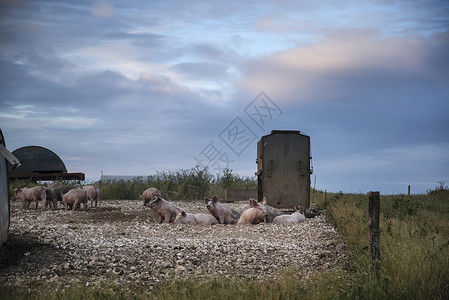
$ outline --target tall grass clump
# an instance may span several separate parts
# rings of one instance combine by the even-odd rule
[[[332,219],[350,248],[352,261],[350,273],[352,287],[347,293],[355,297],[369,298],[412,299],[449,299],[449,293],[449,239],[449,199],[447,191],[435,193],[430,192],[426,195],[419,195],[407,196],[403,195],[381,196],[381,234],[380,238],[381,254],[381,268],[379,277],[375,276],[369,265],[368,224],[368,196],[361,194],[330,194],[328,210]],[[447,195],[441,198],[441,194]]]

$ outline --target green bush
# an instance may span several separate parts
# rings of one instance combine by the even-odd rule
[[[241,176],[232,173],[231,169],[225,169],[222,175],[218,174],[216,177],[210,174],[207,168],[201,168],[198,166],[190,169],[181,169],[176,171],[158,172],[145,178],[141,177],[131,181],[119,180],[98,182],[101,199],[139,199],[144,190],[150,187],[155,187],[159,189],[163,197],[168,200],[195,200],[202,199],[206,196],[211,196],[216,195],[223,198],[225,193],[225,188],[237,188],[256,189],[257,185],[257,180],[253,178]]]

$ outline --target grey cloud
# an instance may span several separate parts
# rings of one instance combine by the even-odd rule
[[[223,64],[219,63],[213,63],[205,62],[199,63],[188,62],[184,63],[180,63],[173,66],[170,68],[178,72],[192,76],[194,78],[203,78],[211,80],[220,80],[225,79],[229,76],[226,71],[227,70],[227,66]]]

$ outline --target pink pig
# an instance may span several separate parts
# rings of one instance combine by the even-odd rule
[[[95,203],[95,207],[97,207],[97,203],[99,198],[100,191],[99,191],[98,187],[89,185],[83,187],[83,190],[85,190],[87,194],[88,200],[90,200],[91,204],[91,208],[94,207],[93,203],[94,204]]]
[[[304,222],[306,218],[304,214],[304,210],[303,210],[302,206],[298,206],[296,211],[290,215],[284,215],[278,216],[273,219],[273,223],[276,224],[288,224],[299,223]]]
[[[243,211],[239,219],[237,224],[257,224],[263,222],[266,218],[267,215],[264,209],[255,199],[252,198],[249,200],[249,204],[250,208]]]
[[[149,207],[155,211],[160,217],[159,224],[164,223],[162,222],[169,223],[173,223],[175,220],[178,213],[182,211],[182,209],[169,202],[164,199],[157,197],[156,199],[146,204],[145,205]]]
[[[29,188],[25,187],[23,188],[19,188],[15,189],[15,194],[13,198],[14,199],[21,199],[23,208],[29,208],[31,202],[34,201],[35,207],[36,210],[38,206],[38,201],[41,200],[46,201],[46,195],[45,188],[41,186],[34,186],[36,187]]]
[[[67,210],[69,210],[69,208],[73,210],[75,210],[75,208],[80,208],[80,204],[83,203],[85,211],[86,209],[87,211],[87,194],[85,190],[79,188],[75,188],[70,190],[66,193],[63,196],[62,202]]]
[[[178,213],[174,222],[176,224],[186,224],[207,225],[213,225],[218,223],[218,222],[215,217],[209,214],[202,214],[204,213],[195,214],[187,213],[183,210],[179,213]]]
[[[145,206],[148,206],[149,202],[150,202],[154,200],[158,197],[160,198],[161,197],[161,193],[160,192],[157,188],[152,187],[145,190],[140,197],[142,198],[144,207]]]

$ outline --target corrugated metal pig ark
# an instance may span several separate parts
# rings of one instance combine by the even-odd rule
[[[258,189],[258,201],[262,201],[265,196],[269,205],[277,208],[286,209],[291,209],[296,205],[300,205],[305,209],[310,207],[310,176],[311,172],[310,165],[310,137],[301,133],[300,131],[292,131],[274,130],[269,134],[264,136],[258,141],[257,148],[257,161]]]

